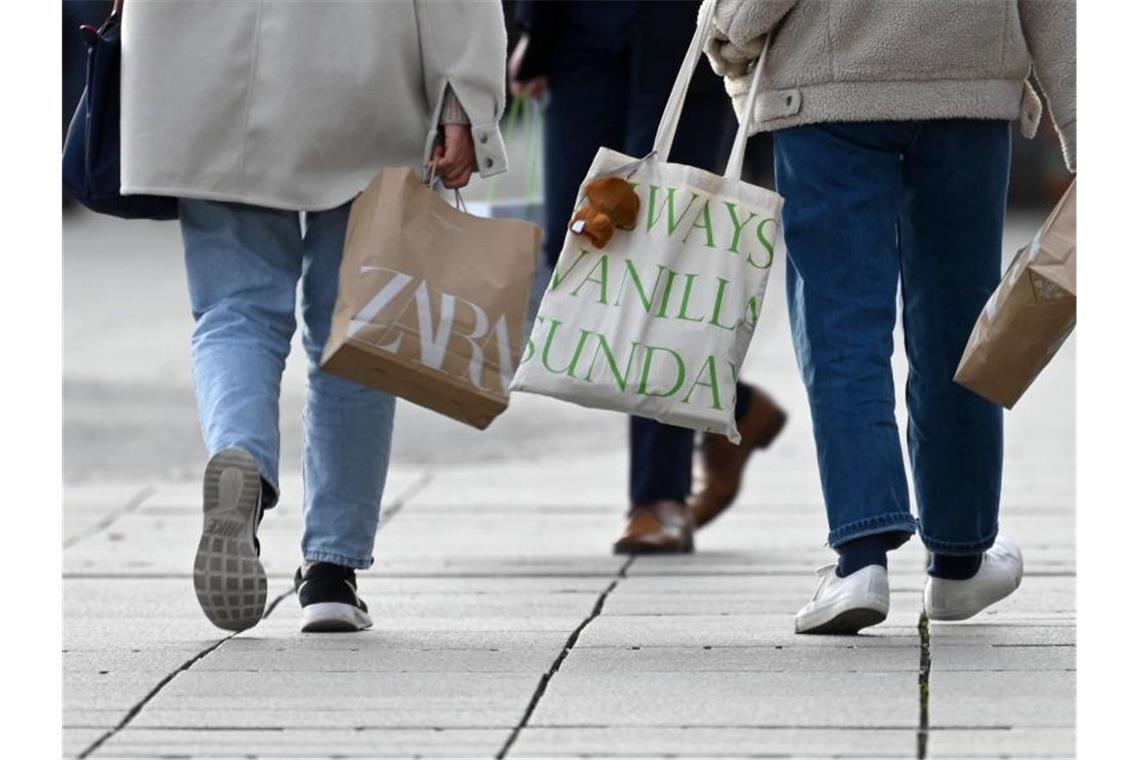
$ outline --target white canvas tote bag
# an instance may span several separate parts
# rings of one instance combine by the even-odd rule
[[[603,250],[594,249],[586,238],[569,231],[510,389],[545,395],[589,407],[613,410],[739,439],[734,419],[735,384],[759,316],[770,266],[784,250],[781,217],[783,199],[774,192],[739,180],[765,51],[756,65],[746,105],[724,176],[667,161],[686,93],[712,24],[711,3],[704,10],[662,116],[651,157],[631,167],[638,159],[604,147],[598,151],[580,191],[595,177],[620,173],[633,183],[641,204],[636,224],[632,230],[618,230]]]

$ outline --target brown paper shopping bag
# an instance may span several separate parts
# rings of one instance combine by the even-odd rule
[[[1052,358],[1075,327],[1076,317],[1076,183],[1075,179],[1031,243],[1019,251],[977,321],[955,375],[955,382],[1010,410]]]
[[[520,357],[527,304],[540,240],[540,228],[520,220],[479,218],[456,208],[433,192],[412,168],[384,168],[353,204],[347,231],[331,333],[322,358],[322,370],[413,402],[483,430],[507,407],[509,385]]]

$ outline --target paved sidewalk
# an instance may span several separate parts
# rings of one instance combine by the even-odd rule
[[[1074,755],[1075,616],[1073,340],[1008,418],[1002,529],[1024,547],[1027,574],[1020,592],[972,622],[919,629],[923,552],[915,540],[891,557],[892,609],[888,622],[854,638],[794,636],[791,617],[815,587],[814,569],[830,559],[805,399],[790,354],[779,261],[744,376],[762,382],[791,412],[789,427],[770,452],[753,459],[740,504],[698,536],[695,556],[626,560],[609,554],[625,490],[624,419],[525,395],[486,433],[476,433],[403,403],[375,568],[361,576],[361,592],[374,612],[375,630],[357,635],[301,635],[291,584],[300,538],[300,477],[285,476],[282,503],[266,517],[261,534],[274,605],[260,627],[233,637],[209,625],[196,605],[189,573],[200,525],[197,443],[185,361],[186,317],[175,226],[126,225],[81,218],[74,256],[67,253],[66,410],[64,721],[66,755],[95,757],[921,757],[1066,757]],[[289,367],[284,393],[285,469],[296,460],[297,366]]]
[[[284,484],[285,501],[264,522],[262,539],[274,606],[260,627],[226,637],[203,620],[192,594],[189,571],[199,523],[198,484],[84,485],[67,491],[65,570],[65,752],[100,757],[398,757],[673,756],[916,757],[924,740],[929,757],[1070,756],[1073,751],[1075,634],[1071,446],[1056,435],[1048,398],[1039,393],[1011,426],[1004,529],[1024,545],[1028,572],[1020,593],[972,623],[932,626],[926,647],[919,628],[922,550],[913,541],[892,560],[893,607],[888,622],[856,638],[794,636],[790,617],[814,588],[813,568],[829,559],[803,416],[768,456],[755,460],[744,502],[699,536],[697,555],[627,561],[606,552],[617,523],[625,464],[619,452],[550,461],[393,470],[375,569],[362,576],[361,591],[374,610],[375,630],[359,635],[301,635],[290,584],[299,538],[298,480]],[[928,670],[929,702],[923,700],[920,681]],[[1070,370],[1063,361],[1050,384]]]

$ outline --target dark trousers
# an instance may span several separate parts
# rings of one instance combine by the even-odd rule
[[[544,254],[551,267],[556,263],[577,198],[577,192],[599,147],[606,146],[638,158],[649,152],[675,75],[683,58],[688,39],[667,42],[644,32],[634,3],[581,4],[589,9],[579,13],[571,12],[567,22],[570,27],[560,44],[548,80],[549,101],[545,116],[545,197],[546,209]],[[690,494],[694,431],[631,416],[630,500],[633,505],[664,499],[683,500]],[[690,89],[669,160],[722,173],[737,123],[729,99],[723,92],[695,92]]]

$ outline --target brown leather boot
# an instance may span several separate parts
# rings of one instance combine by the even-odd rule
[[[725,436],[706,433],[701,453],[701,460],[704,477],[704,487],[690,502],[690,509],[695,527],[700,528],[712,521],[732,504],[740,489],[744,469],[748,459],[755,449],[767,448],[780,433],[786,421],[786,413],[761,389],[745,386],[751,395],[751,401],[743,418],[736,423],[741,436],[740,445],[731,444]]]
[[[667,553],[691,553],[694,547],[692,521],[685,504],[676,500],[664,500],[648,504],[635,505],[628,517],[624,531],[613,544],[614,554]]]

